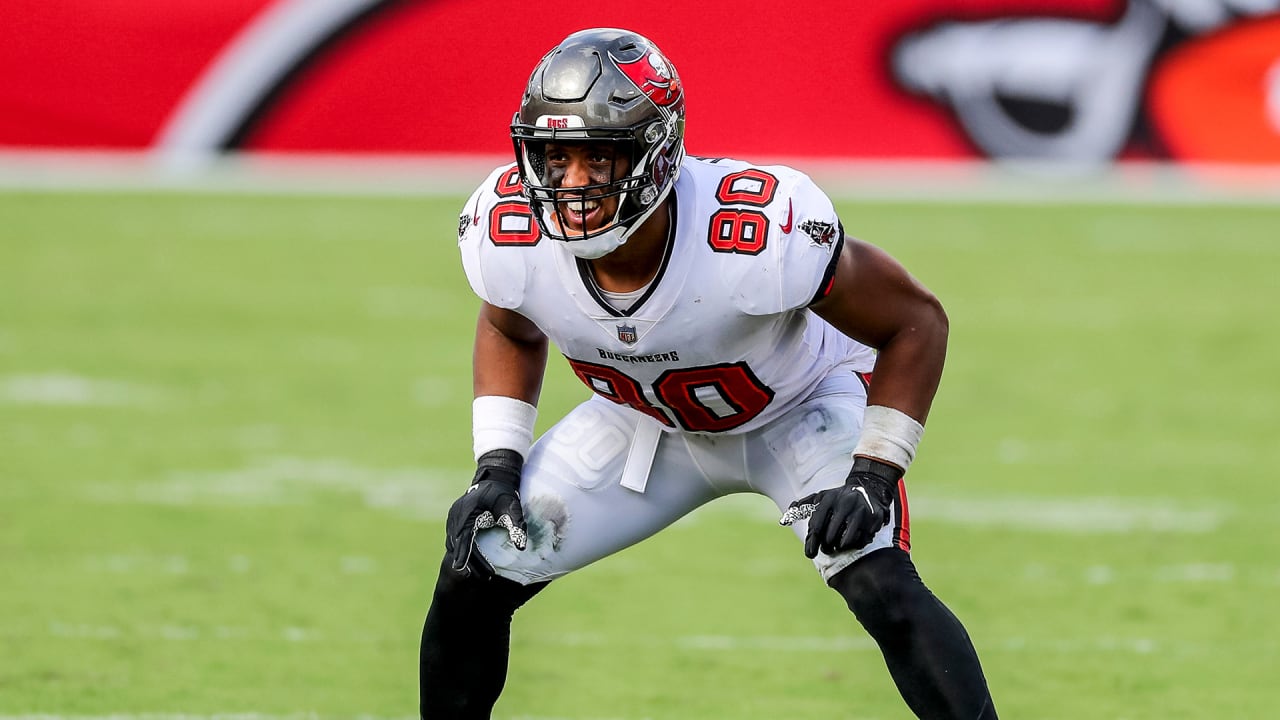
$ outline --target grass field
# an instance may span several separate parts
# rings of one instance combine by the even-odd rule
[[[445,508],[469,481],[470,336],[476,306],[457,263],[453,234],[459,198],[5,192],[0,195],[0,720],[31,718],[405,718],[415,717],[418,634],[441,552]],[[946,302],[953,326],[948,368],[911,481],[915,556],[927,582],[964,620],[980,651],[1002,717],[1043,719],[1275,718],[1280,712],[1280,413],[1280,207],[938,205],[840,202],[847,229],[892,251]],[[902,719],[908,716],[875,649],[760,498],[727,498],[650,541],[558,582],[516,617],[511,677],[495,717],[507,719],[778,718]],[[585,394],[555,358],[540,418],[544,426]]]

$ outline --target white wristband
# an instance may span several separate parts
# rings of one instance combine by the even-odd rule
[[[532,443],[537,411],[535,406],[517,399],[505,396],[479,396],[473,400],[473,448],[475,459],[492,450],[503,449],[514,450],[526,459]]]
[[[905,472],[914,458],[917,447],[924,431],[924,427],[914,419],[902,412],[886,406],[872,405],[866,406],[861,436],[852,454],[867,456],[897,465]]]

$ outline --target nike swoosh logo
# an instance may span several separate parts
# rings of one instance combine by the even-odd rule
[[[788,215],[785,223],[781,224],[780,228],[783,234],[788,234],[791,232],[793,224],[793,213],[792,202],[789,198],[788,205]]]

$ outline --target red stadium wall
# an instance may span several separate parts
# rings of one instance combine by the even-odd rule
[[[217,150],[365,153],[506,153],[506,129],[529,71],[545,51],[570,31],[601,24],[632,28],[654,39],[674,62],[688,88],[689,149],[696,154],[754,157],[959,158],[985,156],[1087,161],[1127,157],[1243,162],[1280,162],[1280,0],[1247,18],[1212,0],[1192,4],[1133,0],[903,0],[899,2],[789,4],[710,0],[656,14],[653,4],[601,1],[552,13],[496,0],[348,1],[346,14],[298,45],[290,58],[270,60],[322,6],[342,3],[298,0],[7,0],[0,9],[0,148],[155,149],[185,141]],[[250,39],[274,13],[276,38],[253,51],[267,59],[242,74],[241,86],[270,77],[254,98],[236,100],[233,82],[217,98],[228,110],[221,126],[203,131],[192,105],[228,62],[246,57]]]

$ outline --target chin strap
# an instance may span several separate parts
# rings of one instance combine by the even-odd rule
[[[588,260],[597,259],[612,252],[626,243],[627,237],[619,228],[613,228],[608,231],[590,238],[576,240],[570,239],[564,241],[566,246],[572,254],[580,258]]]

